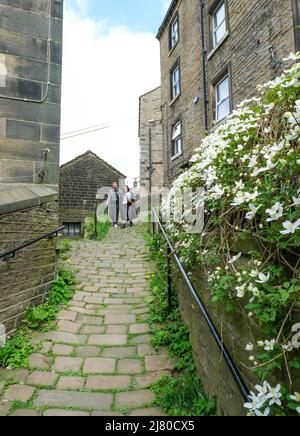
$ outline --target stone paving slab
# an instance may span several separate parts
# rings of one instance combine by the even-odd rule
[[[15,384],[5,387],[0,405],[0,416],[8,414],[15,400],[24,403],[31,401],[28,409],[19,408],[11,413],[16,416],[124,416],[122,412],[127,411],[128,416],[166,416],[162,410],[154,406],[154,394],[148,387],[163,376],[171,374],[174,361],[168,357],[165,350],[158,352],[151,346],[151,333],[147,322],[148,314],[148,304],[151,299],[149,284],[144,277],[152,272],[152,266],[146,261],[144,240],[137,227],[133,227],[123,232],[118,229],[112,229],[106,239],[100,242],[84,241],[75,242],[71,256],[73,265],[78,268],[77,279],[81,282],[76,287],[76,293],[67,307],[59,313],[56,329],[50,332],[35,335],[32,343],[38,346],[38,352],[32,354],[29,359],[29,370],[13,371],[5,370],[4,379],[15,380]]]
[[[55,407],[68,408],[73,408],[96,410],[110,410],[113,402],[113,395],[105,393],[101,394],[95,393],[71,392],[55,390],[56,391],[50,391],[42,390],[38,392],[37,398],[34,401],[34,405],[38,407],[51,406]]]

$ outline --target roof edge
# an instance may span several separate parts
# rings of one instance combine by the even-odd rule
[[[180,0],[172,0],[172,1],[168,9],[161,25],[156,36],[157,39],[160,40],[169,22],[172,15]]]
[[[101,162],[103,164],[114,172],[116,173],[123,178],[127,179],[127,176],[122,173],[114,167],[107,162],[101,158],[95,153],[90,150],[88,150],[88,151],[76,157],[70,161],[60,166],[60,169],[62,169],[69,166],[74,164],[75,163],[79,160],[89,155],[91,155]]]

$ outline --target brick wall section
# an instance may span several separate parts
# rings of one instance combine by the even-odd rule
[[[16,254],[16,257],[6,262],[0,261],[0,323],[4,323],[8,334],[15,330],[27,307],[33,304],[36,305],[44,301],[46,294],[51,286],[56,273],[56,260],[55,239],[51,240],[44,240]],[[56,229],[56,224],[58,220],[58,205],[56,201],[51,203],[47,203],[42,206],[14,212],[10,214],[0,216],[0,252],[4,251]]]
[[[60,117],[61,83],[62,37],[63,0],[0,0],[0,95],[9,97],[9,99],[0,98],[0,182],[20,182],[33,183],[40,182],[53,185],[57,184],[59,167]],[[50,149],[44,169],[46,177],[39,179],[40,163],[45,147]],[[49,31],[49,8],[51,4],[51,52],[49,57],[48,43]],[[43,103],[32,103],[23,99],[39,101],[45,99]],[[50,74],[50,85],[48,90],[48,70]]]
[[[162,123],[161,100],[161,89],[160,87],[140,97],[139,135],[140,141],[140,179],[141,187],[145,188],[149,191],[149,170],[146,168],[149,167],[149,121],[155,121],[151,126],[152,160],[153,173],[152,174],[152,186],[155,188],[160,188],[164,186],[163,156],[162,149]]]
[[[165,28],[160,35],[161,53],[162,97],[164,170],[166,181],[170,183],[182,172],[197,146],[205,134],[204,121],[204,102],[201,33],[200,6],[199,0],[177,0],[173,2],[174,8]],[[226,66],[230,67],[231,75],[233,103],[234,107],[244,99],[254,96],[256,92],[256,86],[276,77],[286,67],[273,61],[270,50],[263,50],[272,44],[277,59],[282,59],[295,49],[295,33],[293,15],[292,0],[275,0],[271,2],[256,0],[243,1],[235,0],[227,0],[227,4],[229,19],[229,36],[214,54],[210,57],[210,37],[209,33],[210,25],[209,12],[212,6],[218,3],[214,0],[207,0],[205,4],[205,43],[207,55],[207,74],[209,109],[209,129],[214,129],[213,116],[213,99],[212,92],[213,82]],[[172,162],[171,158],[171,135],[172,127],[180,118],[182,122],[183,138],[183,155]],[[170,70],[179,58],[181,67],[181,95],[172,105],[170,101]],[[178,11],[180,22],[180,41],[170,54],[169,48],[169,25]],[[200,97],[199,103],[195,104],[194,100],[196,96]]]
[[[73,161],[61,167],[60,182],[60,222],[82,222],[94,212],[96,203],[96,195],[99,189],[103,187],[110,187],[114,181],[124,181],[126,177],[101,159],[92,152],[88,152]]]

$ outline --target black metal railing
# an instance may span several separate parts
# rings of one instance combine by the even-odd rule
[[[0,260],[5,261],[15,258],[16,253],[45,239],[51,239],[59,234],[65,227],[63,226],[49,233],[43,235],[34,239],[25,242],[20,245],[13,248],[4,252],[0,253]]]
[[[157,214],[155,209],[153,209],[153,214],[160,230],[167,244],[168,256],[168,263],[172,255],[188,287],[196,302],[198,307],[203,315],[211,333],[220,350],[238,388],[245,402],[249,401],[250,392],[243,378],[234,362],[215,325],[208,311],[199,296],[193,284],[190,279],[188,274],[181,262],[169,239]],[[170,267],[168,264],[168,299],[170,303],[172,300],[172,289],[171,282]]]

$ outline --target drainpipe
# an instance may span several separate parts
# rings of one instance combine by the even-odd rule
[[[148,134],[148,165],[147,169],[149,173],[149,194],[151,198],[152,186],[152,179],[153,169],[152,150],[152,127],[154,126],[155,122],[156,121],[150,120],[148,122],[149,127]]]
[[[208,87],[207,80],[206,63],[206,59],[207,51],[206,53],[205,34],[205,0],[200,0],[201,25],[201,37],[202,57],[202,61],[203,83],[204,105],[204,121],[205,129],[206,133],[207,133],[209,129],[208,112],[208,103],[209,105],[208,96]]]

